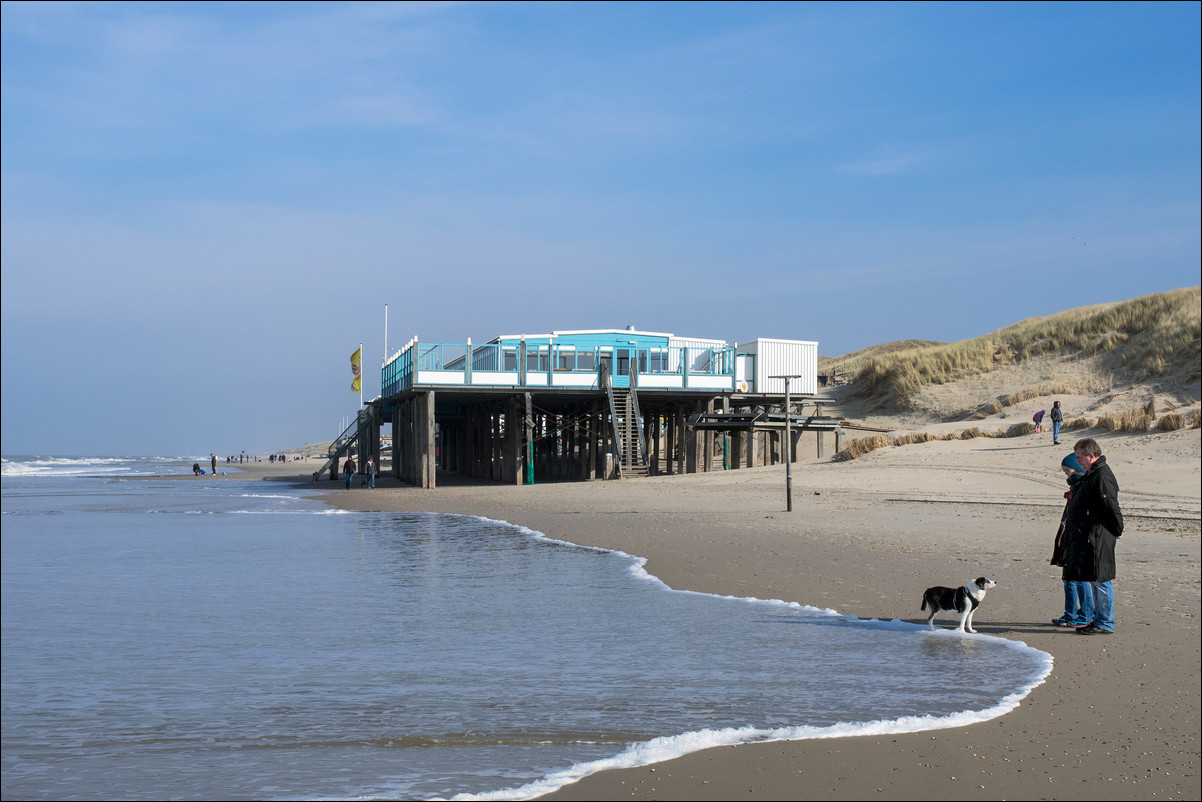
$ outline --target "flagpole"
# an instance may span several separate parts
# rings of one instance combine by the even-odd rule
[[[382,364],[387,362],[388,358],[388,348],[387,344],[388,340],[388,304],[385,302],[384,309],[384,347]]]
[[[362,367],[363,362],[362,357],[362,341],[359,346],[360,360],[359,391],[360,403],[360,412],[363,408],[363,395],[362,386],[363,384]]]

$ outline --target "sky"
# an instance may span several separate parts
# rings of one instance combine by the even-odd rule
[[[267,453],[335,437],[360,403],[350,388],[350,354],[363,342],[366,398],[378,395],[381,358],[415,336],[426,342],[482,342],[502,334],[634,327],[735,343],[760,337],[816,340],[824,357],[905,338],[950,342],[976,337],[1027,318],[1201,283],[1200,3],[43,3],[3,2],[1,35],[2,449],[4,455],[185,455]]]

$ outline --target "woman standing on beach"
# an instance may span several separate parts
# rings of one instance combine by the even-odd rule
[[[1071,507],[1074,500],[1074,492],[1085,476],[1085,471],[1074,453],[1070,453],[1061,461],[1061,468],[1065,475],[1069,488],[1064,494],[1066,503],[1054,543],[1053,555],[1050,561],[1052,565],[1064,567],[1063,578],[1065,605],[1063,615],[1052,620],[1053,625],[1065,627],[1084,627],[1093,621],[1093,596],[1091,583],[1068,578],[1070,572],[1066,566],[1068,532],[1067,527]]]

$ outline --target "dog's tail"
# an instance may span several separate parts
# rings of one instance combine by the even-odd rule
[[[927,608],[928,600],[925,594],[924,594],[920,608],[920,611],[925,611]]]

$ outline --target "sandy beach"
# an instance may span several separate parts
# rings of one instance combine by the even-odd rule
[[[1049,625],[1064,607],[1059,570],[1047,563],[1063,500],[1059,459],[1070,449],[1043,436],[934,442],[878,450],[852,461],[796,465],[793,477],[794,512],[786,512],[784,467],[606,482],[509,485],[458,483],[444,476],[436,490],[419,490],[383,477],[377,490],[344,489],[340,481],[305,482],[307,463],[246,465],[243,474],[291,480],[320,491],[326,501],[346,509],[462,513],[509,521],[572,542],[621,550],[647,558],[647,570],[675,588],[798,602],[870,619],[923,621],[919,606],[923,588],[986,575],[998,581],[975,618],[977,631],[1027,643],[1055,656],[1054,672],[1010,714],[970,727],[910,734],[756,744],[707,750],[651,766],[600,773],[547,796],[560,799],[840,799],[879,798],[1094,799],[1199,798],[1200,552],[1200,430],[1136,435],[1087,433],[1097,437],[1121,484],[1128,534],[1119,542],[1115,635],[1089,638]],[[918,683],[939,683],[938,676],[916,677]]]

